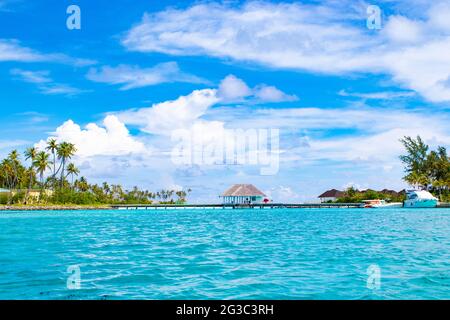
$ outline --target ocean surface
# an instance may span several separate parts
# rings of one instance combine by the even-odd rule
[[[291,209],[253,210],[240,210],[97,211],[39,212],[0,212],[0,299],[450,299],[450,209]]]

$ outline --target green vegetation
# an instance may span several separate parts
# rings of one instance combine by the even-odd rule
[[[406,155],[399,156],[405,167],[405,175],[404,180],[415,187],[428,190],[445,202],[450,202],[450,158],[447,154],[447,149],[439,145],[436,150],[429,150],[429,146],[424,143],[419,135],[417,138],[405,137],[401,140],[406,150]]]
[[[135,187],[131,190],[125,190],[119,185],[110,185],[105,182],[101,185],[91,184],[83,177],[77,178],[81,171],[70,161],[76,153],[76,146],[67,142],[58,143],[54,140],[50,140],[47,145],[46,151],[40,151],[33,147],[27,149],[24,153],[24,158],[28,163],[28,167],[21,162],[19,151],[15,150],[0,162],[0,188],[9,189],[8,193],[0,193],[0,204],[31,205],[91,205],[114,204],[150,204],[156,201],[162,203],[180,204],[185,203],[190,189],[186,191],[166,190],[155,192],[145,191]]]
[[[368,190],[360,191],[354,188],[355,187],[351,187],[344,191],[344,196],[337,199],[336,203],[359,203],[365,200],[369,200],[380,199],[385,200],[389,202],[403,202],[405,199],[405,192],[386,191],[377,191],[369,189]]]

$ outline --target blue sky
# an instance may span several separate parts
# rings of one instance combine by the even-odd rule
[[[13,148],[23,149],[34,144],[41,146],[50,136],[78,144],[79,154],[74,160],[88,179],[95,182],[106,181],[156,190],[169,187],[193,189],[192,201],[215,201],[219,193],[232,183],[254,183],[277,201],[302,201],[311,199],[326,189],[355,185],[361,188],[403,188],[402,169],[397,156],[402,152],[398,139],[405,135],[422,135],[431,146],[449,145],[450,67],[450,5],[447,1],[379,1],[375,3],[360,1],[195,1],[40,1],[0,0],[0,109],[0,157]],[[211,143],[226,129],[261,130],[278,129],[280,133],[279,170],[271,176],[261,175],[261,164],[176,164],[170,156],[176,144],[170,138],[176,130],[197,130],[202,130],[202,143]],[[81,8],[81,30],[68,30],[66,8],[73,3]],[[366,27],[368,5],[379,5],[382,14],[381,29],[371,30]]]

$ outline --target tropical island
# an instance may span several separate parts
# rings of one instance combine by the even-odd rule
[[[438,146],[436,150],[430,150],[429,146],[425,144],[421,137],[417,135],[417,138],[405,137],[400,140],[406,150],[406,154],[399,157],[405,168],[405,172],[404,181],[415,189],[429,191],[442,202],[450,202],[450,160],[445,147]],[[379,191],[370,189],[364,190],[359,190],[352,186],[343,191],[340,191],[335,189],[329,190],[318,197],[322,199],[326,202],[335,203],[357,203],[366,200],[380,199],[395,202],[404,202],[406,194],[405,190],[397,191],[386,189]]]
[[[100,185],[96,184],[90,184],[85,177],[80,176],[80,171],[71,161],[77,150],[74,144],[67,142],[58,143],[54,138],[47,142],[46,150],[39,150],[35,147],[30,147],[24,152],[23,158],[28,164],[23,164],[21,154],[16,150],[11,151],[6,158],[0,162],[0,205],[19,207],[56,208],[70,207],[75,208],[108,208],[108,205],[136,203],[145,204],[159,203],[164,204],[183,204],[191,190],[161,190],[152,192],[135,187],[130,190],[126,190],[121,185],[104,183]]]
[[[80,170],[71,161],[77,150],[74,144],[67,142],[58,143],[54,138],[47,142],[46,150],[39,150],[35,147],[27,148],[23,155],[24,164],[20,153],[16,150],[12,150],[0,164],[0,204],[9,208],[34,208],[41,209],[55,208],[60,209],[65,208],[88,209],[108,208],[112,205],[139,204],[143,205],[158,204],[185,204],[190,190],[162,190],[154,192],[140,189],[136,186],[129,190],[124,189],[121,185],[111,184],[104,182],[100,185],[96,184],[90,184],[85,177],[80,176]],[[442,202],[450,202],[450,159],[445,148],[440,146],[435,150],[431,150],[418,135],[418,138],[404,137],[401,141],[407,153],[399,157],[405,168],[405,182],[417,189],[429,191]],[[360,203],[364,200],[381,199],[391,202],[402,202],[405,198],[405,190],[398,192],[386,189],[378,192],[370,189],[361,191],[351,187],[342,192],[334,190],[340,192],[339,197],[335,195],[325,202],[332,203]]]

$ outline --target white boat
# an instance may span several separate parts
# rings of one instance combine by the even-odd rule
[[[395,202],[389,203],[384,200],[376,199],[374,200],[365,200],[361,201],[364,203],[364,208],[401,208],[403,207],[403,203],[399,202]]]
[[[408,190],[410,191],[406,191],[407,200],[404,201],[404,207],[407,208],[433,208],[437,206],[438,204],[438,199],[431,194],[430,192],[423,190]]]

